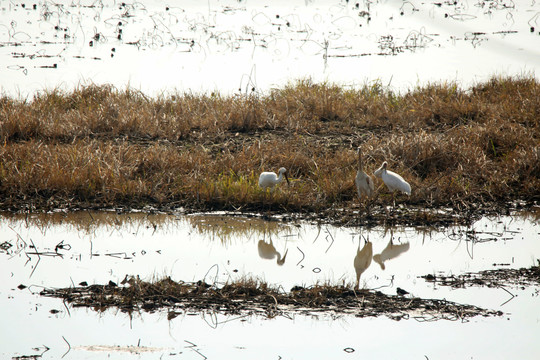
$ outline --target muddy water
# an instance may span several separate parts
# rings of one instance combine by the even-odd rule
[[[510,284],[502,288],[471,287],[459,290],[434,285],[417,276],[429,274],[457,274],[488,269],[530,267],[540,258],[540,226],[535,215],[485,218],[470,226],[434,230],[407,228],[339,228],[323,225],[262,220],[258,218],[207,214],[185,216],[80,212],[16,216],[6,214],[0,218],[1,254],[0,315],[2,319],[0,357],[40,355],[45,359],[72,358],[104,359],[207,358],[374,358],[511,358],[533,359],[540,349],[540,288],[536,286],[517,286]],[[444,299],[504,311],[504,317],[474,318],[469,322],[416,318],[398,322],[386,318],[364,319],[326,314],[265,319],[253,316],[228,316],[212,313],[184,313],[169,321],[166,312],[127,314],[112,310],[99,314],[90,309],[72,308],[58,300],[40,297],[38,293],[44,287],[67,287],[85,281],[89,284],[118,283],[127,275],[137,275],[146,280],[168,276],[178,281],[204,280],[217,285],[247,277],[260,279],[288,291],[293,286],[328,282],[355,285],[358,274],[355,260],[366,239],[372,244],[374,259],[360,275],[359,285],[394,295],[398,286],[419,297]]]

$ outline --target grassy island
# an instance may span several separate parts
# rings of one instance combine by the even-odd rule
[[[514,78],[495,78],[468,89],[461,89],[455,84],[430,84],[398,94],[377,84],[351,89],[329,84],[316,84],[306,80],[261,94],[223,96],[219,94],[174,94],[151,98],[133,89],[119,90],[111,86],[83,86],[71,91],[54,90],[41,92],[26,100],[0,96],[0,210],[17,211],[64,209],[138,209],[201,211],[218,210],[249,212],[279,213],[346,224],[376,223],[382,221],[405,223],[435,223],[469,218],[475,213],[487,211],[507,211],[512,205],[533,206],[540,201],[540,83],[533,77]],[[398,195],[394,207],[391,196],[380,179],[376,179],[376,195],[370,199],[359,200],[354,183],[357,146],[362,146],[365,170],[371,174],[384,161],[411,184],[412,196]],[[286,167],[291,182],[289,187],[284,181],[273,193],[267,195],[256,185],[260,171],[277,171],[279,167]]]

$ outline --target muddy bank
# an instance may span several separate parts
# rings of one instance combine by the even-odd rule
[[[503,269],[486,270],[478,272],[473,272],[457,275],[436,275],[430,274],[422,276],[425,280],[440,286],[449,286],[455,288],[465,288],[473,286],[502,287],[511,285],[518,286],[540,285],[540,266],[533,266],[532,268],[509,269]],[[540,265],[540,260],[537,260],[538,264]]]
[[[265,283],[249,280],[216,287],[201,281],[194,283],[176,282],[169,278],[154,282],[146,282],[134,277],[126,277],[120,285],[111,281],[105,285],[89,285],[82,283],[76,287],[42,290],[39,295],[61,298],[73,307],[88,307],[100,312],[112,308],[117,308],[124,312],[146,311],[150,312],[167,309],[169,320],[183,313],[196,312],[216,312],[224,314],[251,315],[260,315],[268,317],[287,316],[294,314],[314,315],[319,314],[350,315],[358,317],[370,317],[385,316],[393,320],[412,319],[419,321],[430,321],[443,319],[465,321],[474,316],[502,316],[503,312],[486,309],[471,305],[457,303],[441,299],[425,299],[414,297],[405,290],[397,287],[396,295],[388,295],[376,290],[355,289],[342,286],[316,285],[308,287],[295,286],[288,292],[272,287]],[[540,285],[540,266],[534,266],[530,268],[489,270],[458,275],[426,275],[420,277],[439,286],[463,288],[471,286],[503,287],[515,285],[522,286]]]
[[[270,317],[298,314],[314,315],[319,314],[352,315],[358,317],[369,317],[386,316],[394,320],[414,318],[419,321],[430,321],[442,319],[458,321],[466,321],[473,316],[501,316],[502,312],[484,309],[475,306],[456,303],[438,299],[424,299],[412,297],[404,290],[398,288],[398,294],[394,296],[386,295],[378,291],[362,289],[356,290],[341,286],[328,286],[294,287],[287,293],[270,287],[266,284],[252,281],[231,284],[218,288],[200,281],[196,283],[176,282],[168,278],[150,284],[132,277],[126,278],[120,286],[112,282],[105,285],[89,285],[83,284],[77,287],[43,290],[40,294],[44,296],[61,298],[73,307],[88,307],[98,311],[103,311],[109,308],[117,308],[125,312],[168,310],[169,320],[183,313],[196,312],[215,312],[226,314],[260,315]]]

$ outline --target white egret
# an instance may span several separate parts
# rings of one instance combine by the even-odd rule
[[[356,255],[354,259],[354,266],[356,274],[356,285],[355,289],[359,290],[360,275],[370,266],[372,259],[373,253],[372,242],[366,242],[363,248],[358,247]]]
[[[411,195],[411,188],[410,184],[403,179],[400,175],[391,171],[387,170],[387,163],[388,162],[384,161],[380,168],[375,171],[374,175],[382,179],[385,184],[389,190],[394,194],[395,190],[400,191],[408,195]]]
[[[356,176],[355,181],[359,197],[362,198],[363,196],[370,197],[374,194],[374,184],[373,180],[371,176],[364,172],[363,167],[361,147],[358,147],[358,168]]]
[[[282,167],[278,170],[279,176],[276,173],[272,172],[262,172],[259,177],[259,186],[264,189],[270,188],[271,191],[273,189],[275,185],[279,184],[283,179],[284,176],[287,182],[289,186],[290,185],[289,180],[286,173],[286,168]]]
[[[288,251],[288,249],[286,249],[285,253],[282,258],[280,253],[276,250],[271,239],[269,243],[268,243],[263,240],[259,240],[258,245],[258,252],[260,257],[264,259],[271,259],[276,258],[277,265],[282,266],[285,262]]]

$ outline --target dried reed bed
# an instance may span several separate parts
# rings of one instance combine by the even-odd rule
[[[533,76],[515,78],[494,78],[469,89],[461,89],[454,84],[430,84],[399,95],[376,84],[353,90],[333,85],[301,81],[263,95],[235,96],[180,94],[150,98],[132,89],[118,90],[110,86],[86,86],[67,93],[57,90],[36,94],[31,101],[0,97],[0,205],[3,209],[18,210],[30,208],[47,209],[56,207],[81,208],[117,207],[134,208],[156,207],[164,210],[181,207],[199,210],[269,210],[289,212],[329,214],[330,209],[359,209],[353,181],[356,169],[356,146],[362,145],[366,168],[371,172],[385,160],[413,186],[412,197],[398,200],[412,207],[453,207],[458,213],[467,208],[502,206],[517,199],[536,204],[540,198],[540,84]],[[268,197],[256,186],[259,171],[276,169],[285,166],[293,180],[290,188],[283,184]],[[377,197],[368,204],[373,214],[390,202],[383,186]]]

